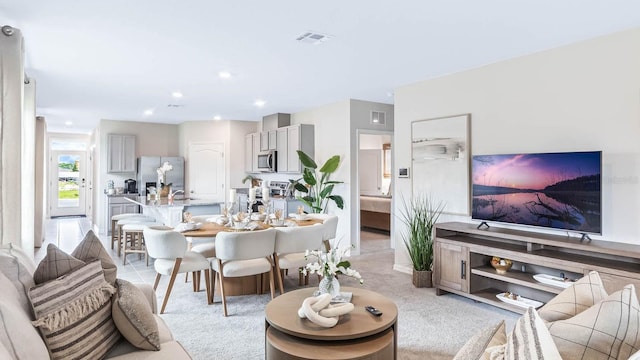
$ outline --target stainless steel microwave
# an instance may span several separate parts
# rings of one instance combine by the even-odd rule
[[[262,172],[277,172],[277,162],[276,151],[272,150],[267,151],[259,153],[257,156],[257,169]]]

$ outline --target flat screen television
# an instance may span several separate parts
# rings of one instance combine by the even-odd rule
[[[589,234],[601,234],[601,151],[586,152],[539,153],[521,154],[475,155],[472,158],[472,219],[488,222],[500,222],[543,227]]]

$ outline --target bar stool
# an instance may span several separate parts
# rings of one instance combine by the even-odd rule
[[[115,227],[115,231],[118,235],[114,241],[117,242],[117,255],[119,256],[121,255],[122,241],[123,238],[122,233],[122,227],[127,224],[131,224],[143,222],[156,222],[155,218],[150,216],[144,215],[139,216],[131,217],[123,219],[117,221]]]
[[[122,213],[124,214],[113,215],[111,218],[111,249],[114,249],[114,243],[117,242],[119,243],[119,234],[116,230],[116,225],[119,220],[127,219],[129,218],[146,217],[148,216],[138,213]]]
[[[144,240],[143,231],[147,226],[157,226],[163,224],[154,221],[152,222],[142,222],[126,224],[122,225],[121,232],[122,230],[122,239],[123,265],[126,265],[126,256],[132,253],[145,254],[146,265],[149,265],[147,252]]]

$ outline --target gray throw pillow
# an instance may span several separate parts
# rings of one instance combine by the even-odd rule
[[[117,328],[123,336],[134,346],[140,349],[156,351],[160,349],[159,329],[150,305],[143,293],[138,287],[127,281],[117,278],[116,283],[117,292],[114,294],[112,308],[112,316]]]
[[[117,276],[117,267],[113,260],[99,239],[92,230],[89,230],[85,237],[72,253],[71,255],[80,260],[87,262],[98,258],[104,271],[104,277],[107,282],[112,285],[115,285],[115,281]]]
[[[74,257],[61,250],[55,244],[49,244],[47,247],[47,255],[42,259],[33,275],[35,284],[41,284],[47,281],[52,280],[64,275],[81,266],[85,265],[85,262]]]

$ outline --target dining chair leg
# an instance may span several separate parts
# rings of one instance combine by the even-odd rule
[[[160,314],[163,314],[170,295],[173,286],[177,275],[179,271],[180,265],[182,261],[182,258],[176,258],[169,282],[167,290],[164,297],[163,302],[161,309]]]
[[[275,291],[274,276],[274,272],[273,268],[270,268],[269,275],[269,283],[270,287],[271,299],[273,299],[275,295]]]
[[[274,256],[275,271],[277,275],[278,280],[278,284],[281,296],[284,292],[283,283],[283,276],[282,271],[279,266],[279,260],[277,254],[274,253],[273,258]]]
[[[160,272],[159,274],[158,272],[155,279],[154,285],[153,287],[154,291],[156,290],[160,280],[161,276]]]
[[[204,270],[205,276],[205,288],[206,292],[207,302],[209,305],[212,304],[211,288],[210,279],[210,271],[211,270],[208,269]]]
[[[212,272],[210,277],[211,279],[211,284],[210,297],[211,301],[210,304],[212,304],[214,303],[214,299],[216,284],[216,280],[217,274],[215,271],[211,270]]]
[[[219,258],[218,261],[218,269],[219,269],[218,273],[221,292],[220,290],[222,300],[223,308],[223,313],[226,318],[228,315],[226,301],[224,285],[224,277],[222,273],[223,273],[222,262]]]
[[[299,272],[298,275],[298,280],[299,284],[297,285],[302,286],[303,284],[308,285],[304,283],[304,278],[305,276],[301,273],[303,272]]]

